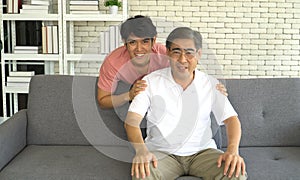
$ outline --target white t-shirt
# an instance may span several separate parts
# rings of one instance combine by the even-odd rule
[[[144,77],[147,84],[147,88],[133,99],[128,111],[137,113],[143,116],[147,113],[147,135],[145,142],[148,148],[152,151],[160,151],[181,156],[191,155],[208,148],[216,148],[216,144],[212,137],[210,113],[213,112],[218,124],[222,125],[224,120],[232,116],[238,116],[230,103],[227,97],[220,93],[216,88],[218,80],[202,72],[195,70],[195,76],[193,82],[184,90],[174,80],[171,73],[171,68],[166,68],[154,72]]]

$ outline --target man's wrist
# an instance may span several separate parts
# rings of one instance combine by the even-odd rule
[[[239,146],[234,144],[231,144],[227,146],[227,151],[233,154],[239,154]]]
[[[148,150],[146,146],[142,144],[139,145],[135,147],[136,154],[145,153],[143,152],[148,152]]]
[[[128,92],[123,95],[125,95],[124,100],[124,101],[129,102],[131,101],[130,95],[130,91],[128,91]]]

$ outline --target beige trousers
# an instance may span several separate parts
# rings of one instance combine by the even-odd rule
[[[156,168],[153,167],[152,164],[150,165],[151,175],[144,179],[149,180],[173,180],[181,176],[187,175],[191,176],[200,177],[204,180],[229,180],[227,179],[236,180],[246,180],[247,176],[241,175],[237,178],[235,177],[229,178],[223,175],[224,163],[222,163],[222,167],[220,168],[217,167],[217,161],[221,153],[224,152],[214,149],[207,149],[196,154],[189,156],[185,156],[167,155],[163,153],[155,153],[158,159],[158,167]],[[132,179],[134,180],[137,178],[133,177]]]

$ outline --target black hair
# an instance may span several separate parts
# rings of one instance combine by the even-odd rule
[[[153,24],[152,20],[148,17],[140,15],[136,15],[136,16],[129,18],[121,25],[121,29],[120,30],[122,39],[123,39],[126,41],[131,34],[132,34],[138,37],[143,37],[152,38],[157,35],[156,27]]]
[[[166,42],[166,48],[169,49],[170,49],[171,46],[173,41],[176,39],[193,39],[195,44],[196,49],[199,50],[201,47],[202,49],[202,37],[200,33],[191,29],[187,27],[180,27],[175,29],[168,35]]]

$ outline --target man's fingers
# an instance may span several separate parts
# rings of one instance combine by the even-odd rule
[[[220,169],[222,163],[223,157],[224,156],[220,155],[217,161],[217,165]]]
[[[134,163],[134,174],[136,178],[139,178],[139,164],[138,163]]]
[[[141,178],[145,178],[145,168],[144,163],[140,163],[139,166],[139,167]]]
[[[241,171],[241,166],[242,162],[238,161],[240,162],[237,162],[236,167],[236,171],[235,176],[238,177]]]
[[[149,176],[150,175],[150,171],[149,162],[148,162],[144,164],[145,172],[146,176]]]
[[[152,157],[152,161],[154,168],[158,168],[157,167],[158,162],[156,156],[154,154]]]
[[[134,167],[135,169],[134,163],[132,163],[131,172],[131,176],[134,176],[135,171]]]
[[[236,170],[237,160],[236,158],[233,158],[230,164],[230,170],[228,176],[230,178],[231,178],[235,170]]]
[[[246,171],[246,166],[244,160],[241,165],[242,171],[242,175],[245,175]]]
[[[227,175],[231,162],[232,161],[227,158],[225,162],[224,169],[224,175]]]

